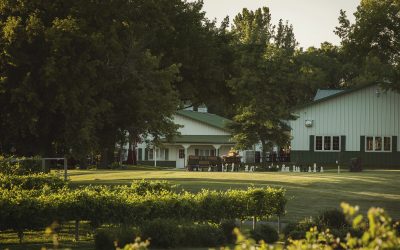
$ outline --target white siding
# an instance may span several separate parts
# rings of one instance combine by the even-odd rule
[[[201,122],[197,121],[178,115],[174,115],[174,122],[175,124],[184,125],[184,127],[180,128],[178,131],[183,135],[229,135],[230,133],[226,131],[206,124]]]
[[[398,136],[398,149],[400,152],[400,94],[390,91],[385,92],[381,90],[381,94],[377,96],[376,92],[378,85],[366,88],[306,107],[297,111],[298,119],[290,122],[292,129],[292,150],[309,150],[309,141],[310,135],[346,135],[346,151],[360,151],[360,136],[366,135],[387,136]],[[309,128],[305,127],[305,120],[313,120],[313,126]]]

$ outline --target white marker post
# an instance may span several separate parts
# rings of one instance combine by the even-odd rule
[[[153,153],[154,163],[154,167],[157,167],[157,152],[156,151],[157,149],[154,145],[153,149]]]
[[[338,161],[336,161],[336,164],[338,164],[338,174],[340,174],[340,164],[339,166]]]

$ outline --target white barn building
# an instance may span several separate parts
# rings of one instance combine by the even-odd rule
[[[295,108],[294,112],[298,119],[290,122],[292,130],[291,153],[291,161],[300,164],[333,164],[337,162],[341,164],[347,164],[351,159],[356,157],[361,158],[362,165],[368,165],[378,167],[400,167],[400,149],[399,145],[400,133],[400,94],[389,90],[384,90],[375,84],[342,91],[318,91],[316,97],[313,102]]]
[[[174,138],[172,142],[165,142],[161,148],[156,148],[156,154],[154,154],[154,149],[149,147],[144,143],[138,145],[137,152],[138,163],[145,165],[154,165],[155,162],[159,166],[167,166],[179,168],[185,168],[187,161],[189,155],[204,156],[219,156],[226,155],[235,144],[231,140],[231,134],[225,127],[229,120],[220,116],[213,114],[207,112],[207,108],[203,107],[197,111],[189,110],[183,110],[177,111],[173,118],[174,122],[183,126],[178,130],[181,135]]]

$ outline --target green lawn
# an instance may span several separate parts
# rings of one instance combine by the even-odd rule
[[[334,172],[316,173],[285,173],[275,172],[261,173],[199,172],[191,172],[172,170],[155,170],[142,168],[141,170],[75,170],[69,172],[72,185],[101,184],[111,185],[120,184],[128,184],[135,179],[167,180],[178,185],[186,190],[195,192],[203,188],[221,190],[232,188],[245,188],[251,185],[281,187],[286,189],[289,200],[287,207],[287,214],[283,220],[292,221],[317,214],[320,210],[339,208],[339,204],[344,201],[354,205],[358,205],[364,213],[370,206],[377,206],[385,208],[393,218],[400,219],[400,170],[374,171],[370,170],[359,173],[342,172],[338,174]]]

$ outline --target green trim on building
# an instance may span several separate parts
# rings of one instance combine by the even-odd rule
[[[295,164],[312,165],[313,163],[330,165],[335,164],[337,160],[342,166],[348,166],[351,159],[357,157],[361,158],[362,165],[380,168],[396,168],[400,169],[400,152],[359,152],[355,151],[337,152],[321,152],[299,151],[291,151],[291,161]]]
[[[176,167],[176,161],[157,161],[157,166],[160,167]],[[154,166],[154,161],[138,161],[138,164],[141,165]]]
[[[229,135],[180,135],[182,136],[177,136],[173,138],[170,142],[175,143],[188,143],[192,144],[196,143],[203,144],[226,144],[231,145],[235,144],[235,143],[231,141],[231,136]],[[167,143],[169,142],[165,141],[163,142]]]
[[[204,112],[199,112],[187,110],[179,110],[178,112],[177,110],[177,114],[208,125],[211,126],[224,130],[227,130],[226,125],[232,121],[218,115]]]
[[[310,135],[310,139],[309,143],[310,141],[309,146],[310,144],[309,149],[311,152],[314,152],[314,138],[315,136],[314,135]]]
[[[360,152],[365,152],[365,136],[360,136]]]
[[[341,152],[345,152],[346,150],[346,136],[344,135],[342,135],[340,141],[341,139],[341,144],[340,146]]]

